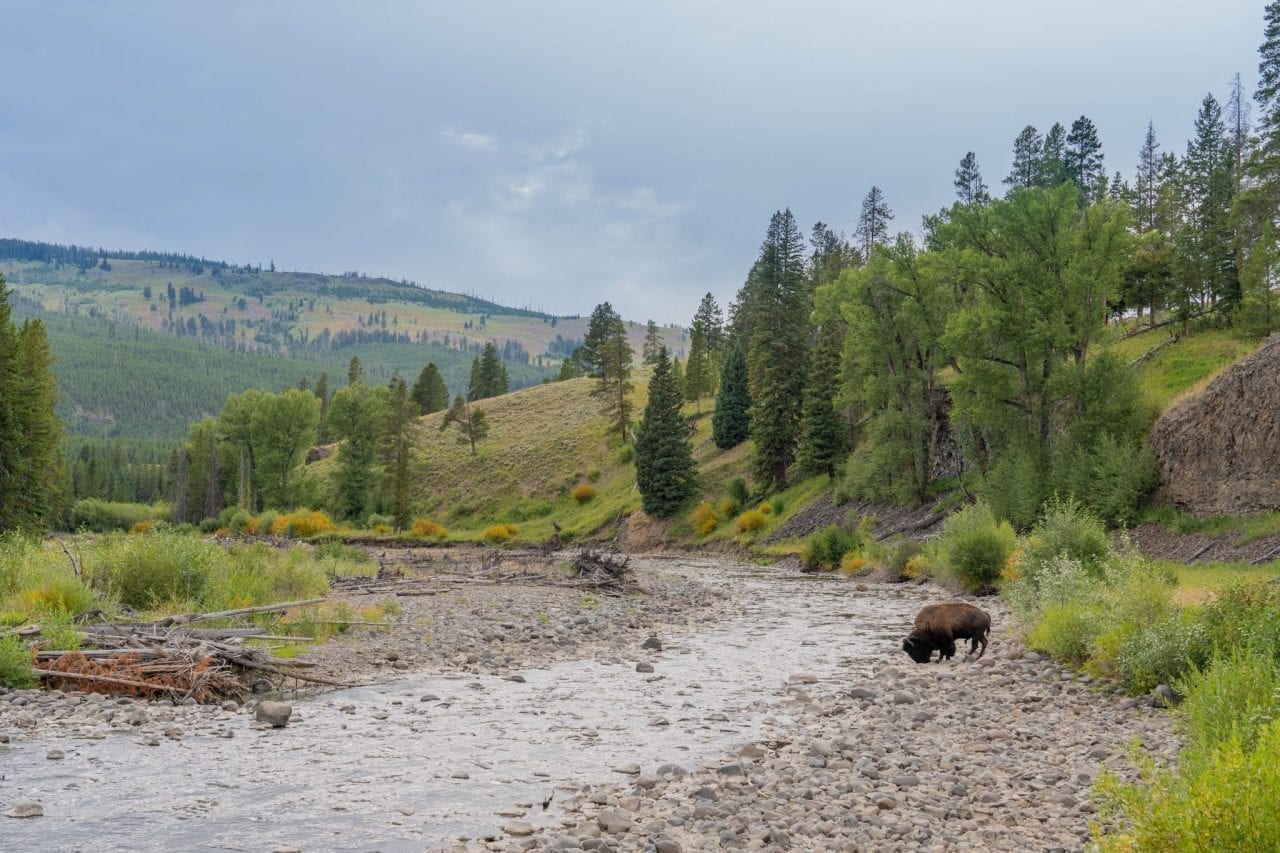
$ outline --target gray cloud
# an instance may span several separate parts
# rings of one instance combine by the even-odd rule
[[[1186,0],[1076,3],[832,2],[496,2],[483,4],[287,2],[61,4],[11,0],[1,14],[8,82],[0,91],[0,233],[111,246],[169,249],[305,269],[381,273],[572,314],[609,298],[631,318],[685,322],[707,289],[727,303],[752,261],[771,211],[789,205],[804,224],[820,219],[850,231],[862,196],[873,182],[883,187],[903,229],[949,201],[951,172],[965,150],[975,150],[993,187],[1007,169],[1009,143],[1021,127],[1090,115],[1099,126],[1109,169],[1130,170],[1149,117],[1166,144],[1181,148],[1204,92],[1223,94],[1235,70],[1251,82],[1261,30],[1261,4]]]

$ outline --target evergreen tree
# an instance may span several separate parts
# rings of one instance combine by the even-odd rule
[[[1043,140],[1035,126],[1029,125],[1022,130],[1014,141],[1013,154],[1013,165],[1010,173],[1002,182],[1012,187],[1029,187],[1037,185],[1040,180],[1040,167],[1043,150]]]
[[[348,371],[347,375],[348,385],[353,385],[362,380],[364,375],[364,369],[360,360],[357,356],[353,356],[349,363]]]
[[[834,481],[837,468],[848,454],[848,431],[839,419],[834,402],[839,388],[840,359],[843,340],[843,328],[834,324],[824,324],[818,331],[812,355],[809,376],[803,403],[801,423],[801,437],[797,458],[800,468],[813,473],[825,473]]]
[[[449,392],[442,375],[436,364],[432,362],[427,364],[420,373],[412,389],[411,398],[418,408],[419,413],[425,415],[446,409],[449,404]]]
[[[969,151],[962,159],[955,173],[954,185],[956,190],[957,198],[961,204],[968,206],[983,204],[990,200],[988,190],[982,178],[975,152]]]
[[[388,392],[382,450],[383,463],[390,494],[390,505],[398,531],[406,529],[410,523],[409,496],[412,474],[411,467],[412,427],[417,414],[417,404],[410,395],[406,383],[399,375],[394,374]]]
[[[19,393],[21,372],[18,335],[11,318],[10,292],[0,276],[0,530],[13,530],[26,526],[28,520],[24,512],[22,490],[28,478],[24,474],[25,423]]]
[[[1103,164],[1104,157],[1095,126],[1091,120],[1082,115],[1074,121],[1067,137],[1063,160],[1063,165],[1066,177],[1075,182],[1080,191],[1081,205],[1087,205],[1099,201],[1105,193],[1106,175]]]
[[[442,421],[440,428],[442,431],[455,424],[459,432],[459,443],[469,443],[472,456],[478,455],[477,444],[487,436],[489,429],[485,413],[477,407],[470,405],[460,394],[455,397],[454,402]]]
[[[1065,161],[1067,138],[1066,129],[1059,123],[1055,123],[1044,138],[1038,163],[1036,186],[1047,188],[1055,187],[1069,178]]]
[[[864,198],[855,236],[859,239],[863,261],[870,257],[872,247],[885,244],[888,238],[888,223],[895,217],[884,198],[883,193],[877,186],[873,186]]]
[[[585,374],[596,379],[596,387],[592,394],[602,400],[605,415],[617,428],[620,440],[626,442],[630,419],[631,407],[626,395],[633,388],[630,381],[632,353],[623,320],[606,301],[594,308],[582,346],[574,353]]]
[[[686,399],[700,406],[701,399],[709,394],[711,389],[710,375],[712,370],[711,357],[705,336],[700,329],[694,328],[690,334],[690,345],[684,382],[684,392]]]
[[[575,357],[571,356],[563,359],[556,377],[555,381],[563,381],[581,377],[583,374],[580,363]]]
[[[1144,141],[1139,153],[1138,166],[1134,186],[1133,202],[1134,218],[1140,232],[1156,230],[1157,207],[1160,197],[1163,175],[1158,141],[1154,129],[1153,123],[1149,122]]]
[[[648,402],[636,432],[635,457],[637,483],[644,511],[657,518],[670,517],[680,510],[694,493],[696,475],[689,439],[688,426],[680,414],[681,396],[666,349],[663,345],[659,350],[648,388]]]
[[[663,346],[662,341],[657,324],[651,319],[647,321],[645,338],[643,342],[642,353],[643,363],[647,365],[656,365],[658,352]]]
[[[766,490],[785,487],[788,467],[794,461],[807,367],[808,319],[812,304],[805,272],[802,236],[789,209],[773,215],[754,273],[752,321],[748,333],[748,367],[752,404],[751,433],[755,440],[754,478]],[[884,203],[876,189],[867,197],[875,208]],[[875,213],[876,220],[883,222],[888,209]]]
[[[509,389],[509,380],[507,372],[499,357],[495,343],[490,342],[485,344],[481,356],[473,360],[467,397],[469,402],[486,399],[508,393]]]
[[[1213,95],[1205,95],[1195,122],[1195,136],[1188,144],[1182,167],[1183,227],[1176,238],[1177,252],[1175,266],[1178,276],[1181,314],[1185,327],[1197,304],[1202,310],[1223,300],[1229,308],[1239,303],[1240,291],[1230,211],[1234,200],[1231,153],[1219,105]]]
[[[1259,143],[1250,163],[1250,170],[1256,179],[1271,188],[1269,194],[1274,198],[1276,191],[1275,186],[1280,180],[1280,0],[1273,0],[1265,6],[1264,18],[1265,22],[1264,41],[1260,47],[1259,82],[1254,97],[1260,112],[1257,128]]]
[[[822,222],[817,222],[811,230],[810,239],[809,274],[811,290],[815,291],[819,288],[833,283],[845,269],[856,265],[859,261],[856,250],[839,234]]]
[[[48,527],[60,489],[61,460],[61,425],[55,413],[57,398],[57,383],[52,371],[53,357],[43,322],[37,319],[24,324],[18,336],[16,359],[18,370],[11,406],[18,411],[21,438],[17,458],[11,460],[3,515],[10,515],[19,527],[39,531]],[[8,300],[0,279],[0,299]]]
[[[751,402],[748,384],[748,374],[746,358],[741,347],[734,345],[728,352],[721,375],[720,386],[712,419],[714,444],[722,450],[734,447],[746,440],[749,435]]]

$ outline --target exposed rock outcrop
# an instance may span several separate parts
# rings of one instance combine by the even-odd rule
[[[1173,407],[1158,420],[1151,433],[1150,446],[1158,461],[1162,484],[1158,498],[1196,515],[1241,514],[1280,509],[1280,333],[1269,337],[1257,351],[1223,371],[1199,394]]]

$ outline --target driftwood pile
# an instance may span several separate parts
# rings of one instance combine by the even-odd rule
[[[618,595],[637,590],[632,572],[629,568],[629,557],[590,549],[583,549],[569,563],[570,580],[564,585],[587,588],[606,595]]]
[[[320,598],[210,613],[174,615],[150,622],[81,624],[79,628],[83,650],[49,649],[42,638],[40,625],[23,626],[8,633],[34,639],[34,672],[47,687],[147,698],[169,698],[177,702],[193,699],[200,703],[244,698],[250,690],[247,684],[253,676],[334,686],[346,685],[300,671],[312,665],[299,661],[272,657],[262,648],[244,644],[248,637],[300,642],[310,638],[274,636],[261,627],[199,628],[197,623],[286,610],[322,602]]]

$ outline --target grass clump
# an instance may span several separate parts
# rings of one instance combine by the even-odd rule
[[[978,502],[949,517],[944,524],[941,547],[945,561],[955,578],[967,588],[974,590],[992,587],[997,581],[1017,543],[1017,536],[1007,521],[997,520],[990,507],[984,502]]]
[[[31,688],[37,684],[33,670],[34,657],[31,650],[21,638],[14,636],[0,638],[0,685],[9,688]]]
[[[411,530],[412,535],[418,538],[446,539],[448,536],[448,532],[445,527],[430,519],[422,518],[416,520],[412,523]]]
[[[596,497],[597,491],[595,487],[587,482],[574,487],[571,492],[571,497],[577,504],[581,505],[589,502]]]

